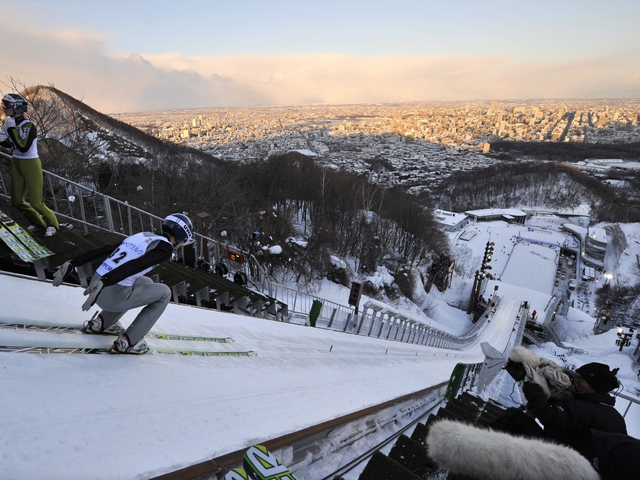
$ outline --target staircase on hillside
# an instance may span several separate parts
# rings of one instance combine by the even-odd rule
[[[504,411],[506,407],[492,400],[486,401],[471,393],[465,392],[439,409],[435,414],[430,415],[425,423],[418,423],[410,437],[401,434],[387,456],[378,451],[374,454],[361,474],[358,480],[474,480],[468,477],[452,474],[441,468],[429,457],[426,442],[430,425],[440,419],[447,419],[475,425],[479,427],[486,427]]]

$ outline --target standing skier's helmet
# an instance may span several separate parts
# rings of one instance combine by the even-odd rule
[[[13,108],[14,114],[18,114],[25,113],[28,105],[27,102],[21,95],[13,93],[4,95],[2,99],[2,108],[5,110]]]
[[[174,213],[165,218],[162,228],[168,231],[174,236],[176,243],[186,245],[192,243],[194,239],[193,236],[193,225],[187,216],[179,213]]]

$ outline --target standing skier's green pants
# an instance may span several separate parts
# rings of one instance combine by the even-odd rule
[[[45,227],[49,224],[59,230],[59,224],[56,215],[43,202],[43,178],[41,162],[39,158],[27,159],[20,159],[12,158],[12,175],[10,189],[11,200],[13,205],[33,224]],[[24,202],[28,195],[29,203]]]

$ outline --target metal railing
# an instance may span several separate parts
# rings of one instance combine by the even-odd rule
[[[320,313],[316,323],[316,327],[360,335],[445,349],[460,350],[466,349],[477,341],[486,321],[484,314],[465,336],[456,336],[434,328],[419,321],[397,312],[370,311],[365,307],[362,312],[356,314],[354,309],[336,303],[316,296],[307,294],[276,283],[270,283],[268,295],[288,306],[290,320],[295,321],[296,317],[308,320],[310,311],[315,301],[320,301],[322,305]],[[496,298],[496,306],[499,305],[499,298]]]
[[[632,418],[638,418],[640,415],[640,397],[629,394],[621,392],[616,395],[616,399],[622,399],[627,401],[628,403],[622,414],[625,420],[632,406],[633,406],[635,412]]]
[[[67,179],[43,169],[43,178],[44,182],[43,195],[45,203],[54,211],[60,220],[75,228],[81,228],[85,235],[94,229],[111,233],[126,237],[142,231],[160,232],[163,222],[162,218],[97,191],[93,185],[84,185]],[[223,247],[215,240],[194,231],[196,256],[206,248],[210,254],[210,258],[221,259],[221,251]],[[10,171],[5,164],[0,169],[0,197],[9,200]],[[0,152],[0,156],[11,160],[11,156]]]
[[[463,350],[478,340],[485,319],[478,321],[467,335],[460,337],[438,330],[398,312],[389,313],[364,311],[358,314],[348,307],[271,282],[263,275],[258,263],[256,278],[250,279],[265,293],[288,306],[288,315],[284,321],[294,321],[301,316],[308,319],[314,300],[320,300],[323,307],[315,326],[332,330],[445,349]],[[163,218],[97,191],[94,185],[85,185],[67,179],[43,169],[45,203],[70,227],[81,228],[85,235],[95,229],[126,237],[141,231],[161,232]],[[210,257],[222,261],[221,255],[225,247],[215,240],[195,232],[196,257],[207,248]],[[10,172],[6,165],[0,165],[0,197],[9,199]],[[243,270],[249,275],[248,263],[240,264],[230,261],[225,262],[230,271]],[[243,252],[248,262],[257,262],[248,252]],[[11,156],[1,152],[0,156],[10,160]]]

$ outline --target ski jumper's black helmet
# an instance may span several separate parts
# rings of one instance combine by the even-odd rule
[[[2,108],[5,110],[13,108],[14,114],[18,114],[25,113],[27,110],[28,102],[20,95],[15,93],[5,94],[2,100]]]
[[[186,215],[178,213],[174,213],[165,218],[163,224],[163,230],[167,230],[174,236],[176,243],[180,244],[181,243],[185,245],[192,243],[194,239],[193,236],[193,225]]]

